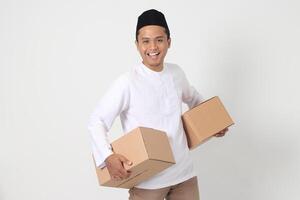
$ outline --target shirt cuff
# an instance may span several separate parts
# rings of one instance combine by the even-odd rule
[[[105,149],[107,148],[103,149],[102,148],[101,157],[98,153],[94,152],[93,156],[94,154],[94,156],[96,167],[103,168],[106,166],[105,163],[106,158],[113,154],[113,151],[110,149]]]

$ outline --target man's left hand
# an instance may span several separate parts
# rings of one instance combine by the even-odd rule
[[[228,130],[228,128],[226,128],[213,136],[218,137],[223,137],[226,133]]]

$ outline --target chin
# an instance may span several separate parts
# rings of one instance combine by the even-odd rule
[[[154,62],[148,64],[153,67],[158,67],[162,64],[159,62],[152,63]]]
[[[159,68],[160,65],[158,64],[154,64],[156,65],[149,65],[153,68]]]

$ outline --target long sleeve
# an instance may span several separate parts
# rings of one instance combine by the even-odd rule
[[[203,100],[203,98],[194,87],[190,85],[189,81],[187,80],[186,76],[182,70],[182,98],[183,102],[187,104],[189,108],[190,109],[196,106],[202,102]]]
[[[119,114],[127,109],[129,101],[128,78],[125,74],[116,80],[111,87],[105,94],[101,99],[91,116],[88,125],[88,129],[90,134],[93,154],[96,164],[96,166],[101,167],[105,166],[104,162],[107,157],[113,153],[108,138],[108,133],[115,119]]]

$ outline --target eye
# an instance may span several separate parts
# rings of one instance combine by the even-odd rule
[[[158,42],[163,42],[165,40],[162,39],[158,39]]]
[[[149,42],[149,40],[143,40],[142,43],[144,44],[148,44]]]

